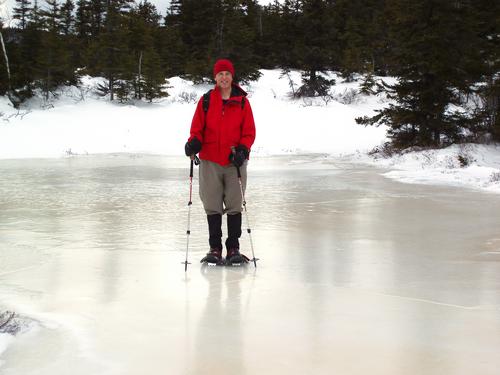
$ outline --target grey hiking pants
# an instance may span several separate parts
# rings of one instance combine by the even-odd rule
[[[237,174],[237,170],[235,166],[231,164],[223,166],[213,162],[202,159],[199,168],[199,191],[200,197],[207,215],[222,214],[226,213],[232,215],[242,212],[242,198]],[[247,177],[247,161],[240,167],[243,190],[245,192]]]

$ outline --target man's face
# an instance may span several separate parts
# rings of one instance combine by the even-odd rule
[[[216,83],[219,88],[224,89],[230,88],[232,83],[233,78],[231,73],[228,71],[220,71],[215,77]]]

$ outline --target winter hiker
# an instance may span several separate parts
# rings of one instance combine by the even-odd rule
[[[222,255],[222,214],[227,213],[227,238],[225,242],[227,251],[226,262],[230,264],[246,262],[247,258],[239,252],[239,239],[241,235],[242,217],[242,197],[236,168],[240,168],[243,191],[246,187],[248,158],[256,133],[252,110],[245,91],[234,81],[235,72],[232,62],[226,59],[219,59],[213,67],[213,73],[215,80],[215,87],[204,95],[198,102],[193,118],[188,141],[185,145],[185,154],[192,158],[198,153],[201,160],[199,172],[199,189],[200,197],[207,215],[210,251],[202,262],[221,264],[223,260]]]

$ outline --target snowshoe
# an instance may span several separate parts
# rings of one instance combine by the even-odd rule
[[[200,263],[203,263],[209,265],[223,265],[224,261],[222,257],[222,249],[212,248],[210,250],[203,259],[201,259]]]
[[[246,256],[240,253],[238,248],[231,248],[233,249],[228,249],[227,254],[226,260],[225,264],[229,266],[240,266],[249,262],[249,258]]]

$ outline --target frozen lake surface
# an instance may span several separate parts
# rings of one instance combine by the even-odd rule
[[[114,374],[399,374],[498,374],[500,346],[500,196],[465,189],[402,184],[382,177],[380,170],[316,156],[301,156],[255,159],[249,163],[248,208],[256,256],[261,259],[256,270],[250,265],[243,268],[202,267],[198,262],[207,251],[207,229],[195,182],[188,272],[184,273],[188,191],[188,162],[185,158],[119,155],[45,160],[0,160],[0,310],[11,309],[35,320],[34,328],[16,338],[0,356],[1,375]],[[244,230],[241,249],[250,256],[248,236]]]

